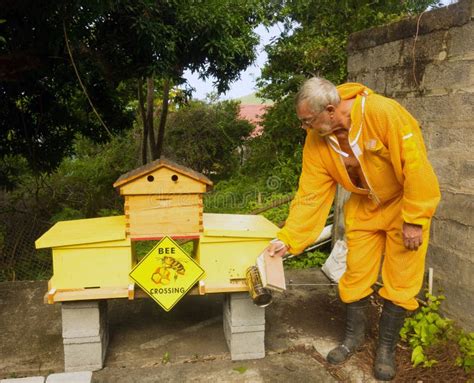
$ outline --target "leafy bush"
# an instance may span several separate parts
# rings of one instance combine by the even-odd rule
[[[412,353],[411,360],[414,366],[420,365],[424,367],[430,367],[439,362],[428,357],[429,352],[429,348],[446,341],[454,341],[458,344],[461,356],[456,359],[456,365],[463,367],[466,372],[472,371],[474,367],[474,333],[467,333],[462,330],[455,327],[452,321],[443,317],[439,314],[439,310],[441,303],[445,298],[444,296],[434,296],[426,293],[428,305],[421,308],[411,316],[405,319],[404,325],[400,332],[401,338],[409,344],[412,349]]]
[[[308,252],[295,257],[290,258],[285,261],[285,267],[289,269],[303,269],[317,267],[321,267],[326,260],[329,254],[316,250],[317,251]]]
[[[248,121],[239,118],[239,103],[234,101],[224,101],[211,104],[199,101],[194,101],[171,114],[168,121],[164,151],[165,155],[188,167],[205,174],[214,179],[220,179],[227,178],[235,173],[241,162],[243,153],[243,146],[246,138],[254,128]]]

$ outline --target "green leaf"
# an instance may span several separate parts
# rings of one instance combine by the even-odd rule
[[[418,346],[414,348],[412,353],[411,360],[412,362],[415,367],[421,363],[425,360],[425,356],[423,352],[423,348],[420,346]]]
[[[245,373],[247,370],[247,368],[243,366],[241,366],[233,368],[233,370],[239,372],[241,374]]]

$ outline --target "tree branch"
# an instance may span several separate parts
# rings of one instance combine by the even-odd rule
[[[158,134],[156,146],[157,148],[157,158],[161,157],[163,146],[165,129],[168,111],[169,103],[170,84],[170,80],[167,78],[164,83],[163,90],[163,99],[161,112],[160,117]]]
[[[91,100],[83,83],[75,63],[69,43],[64,19],[63,20],[63,27],[64,35],[66,46],[70,59],[72,65],[79,83],[93,111],[97,117],[99,121],[104,128],[106,130],[110,137],[114,137],[110,131],[107,127],[98,113]]]

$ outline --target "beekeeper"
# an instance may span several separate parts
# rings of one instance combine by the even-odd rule
[[[268,251],[276,256],[282,256],[288,251],[293,254],[299,254],[318,237],[324,226],[335,195],[337,183],[353,194],[344,207],[346,236],[348,248],[347,268],[338,285],[340,297],[347,307],[345,340],[329,353],[326,359],[333,364],[342,363],[364,343],[367,323],[366,309],[381,267],[383,286],[378,293],[385,299],[379,327],[379,337],[374,370],[376,379],[389,380],[395,376],[395,348],[406,310],[414,310],[419,306],[415,298],[422,285],[425,257],[429,236],[430,222],[440,198],[438,181],[428,160],[421,132],[417,122],[398,102],[377,94],[363,85],[356,83],[347,83],[337,87],[325,79],[314,77],[304,82],[296,97],[296,111],[302,127],[307,133],[303,153],[303,162],[298,191],[292,203],[286,223],[278,234],[278,240],[269,244]]]

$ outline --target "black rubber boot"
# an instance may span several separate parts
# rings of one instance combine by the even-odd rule
[[[327,361],[332,364],[340,364],[346,360],[356,351],[362,346],[365,340],[365,336],[367,324],[367,311],[370,297],[367,297],[359,301],[347,304],[345,338],[342,344],[330,351],[327,356]]]
[[[385,381],[392,380],[396,374],[395,351],[399,338],[399,333],[404,323],[406,310],[403,308],[394,304],[390,301],[386,300],[383,307],[379,325],[379,338],[374,369],[374,375],[376,379]]]

